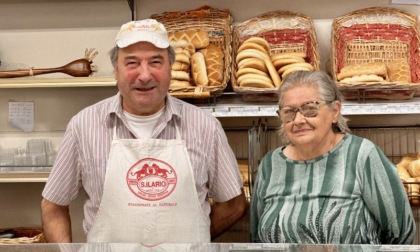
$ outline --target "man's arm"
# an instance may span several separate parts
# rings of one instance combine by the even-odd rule
[[[64,206],[58,205],[47,200],[43,199],[41,203],[42,220],[43,230],[47,243],[72,243],[71,225],[71,221],[69,211],[69,206]]]
[[[213,239],[217,237],[227,230],[243,217],[246,213],[247,209],[246,199],[242,188],[242,194],[225,202],[217,202],[212,206],[210,215],[211,223],[211,238]]]

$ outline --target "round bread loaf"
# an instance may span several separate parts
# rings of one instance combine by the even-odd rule
[[[265,72],[255,68],[247,67],[241,67],[236,73],[236,78],[237,78],[245,74],[249,73],[262,75],[268,77],[270,76]]]
[[[255,43],[260,45],[264,48],[268,55],[270,55],[271,48],[267,40],[264,38],[256,36],[252,36],[244,41],[243,44],[246,43]]]
[[[246,58],[248,59],[244,59],[238,63],[238,69],[245,68],[254,68],[264,72],[268,73],[268,70],[263,60],[256,58]]]
[[[270,53],[270,51],[266,51],[268,50],[263,46],[259,44],[252,42],[245,42],[238,48],[237,53],[238,53],[244,50],[249,49],[255,49],[267,54],[268,56]]]

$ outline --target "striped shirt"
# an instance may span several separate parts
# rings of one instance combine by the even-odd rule
[[[303,161],[292,160],[284,156],[283,152],[284,146],[277,149],[267,154],[260,164],[251,202],[251,238],[253,242],[274,243],[312,243],[353,244],[410,244],[413,240],[416,230],[412,212],[405,190],[401,182],[396,169],[379,148],[370,141],[347,133],[339,144],[329,152],[313,160]]]
[[[44,198],[59,205],[69,205],[77,196],[82,186],[86,192],[88,197],[84,207],[84,215],[83,226],[85,233],[89,231],[101,201],[106,170],[113,133],[114,120],[116,120],[117,137],[129,139],[142,137],[135,135],[126,121],[122,111],[120,94],[99,102],[82,110],[70,120],[65,133],[54,165],[42,194]],[[203,112],[199,108],[168,95],[165,110],[152,133],[152,138],[161,139],[175,139],[178,130],[187,147],[193,170],[196,188],[204,214],[209,217],[210,206],[207,200],[208,196],[219,202],[227,201],[241,194],[242,182],[239,173],[237,162],[220,122],[211,115]]]

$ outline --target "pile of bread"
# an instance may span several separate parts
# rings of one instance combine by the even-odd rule
[[[314,70],[313,66],[305,60],[306,56],[306,53],[298,52],[287,52],[271,55],[271,48],[267,40],[261,37],[253,36],[247,39],[238,47],[235,58],[236,70],[235,77],[238,86],[243,87],[268,88],[275,88],[280,86],[282,81],[290,74],[296,71],[301,70],[307,71]]]
[[[224,77],[224,53],[222,49],[210,43],[210,39],[208,33],[202,30],[189,30],[185,31],[170,33],[169,37],[171,45],[174,49],[175,53],[175,61],[172,67],[172,77],[170,87],[172,89],[180,89],[195,86],[219,86],[223,85]]]
[[[398,59],[386,63],[384,62],[373,62],[344,66],[337,75],[337,80],[341,83],[346,83],[350,84],[359,83],[379,83],[384,82],[407,83],[411,83],[411,72],[410,67],[406,59]]]
[[[407,154],[402,157],[400,161],[397,165],[397,171],[409,197],[409,199],[412,205],[420,205],[420,154],[414,154],[410,153],[412,154]]]

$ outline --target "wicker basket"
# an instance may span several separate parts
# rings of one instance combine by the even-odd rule
[[[342,91],[355,90],[355,89],[362,90],[365,95],[372,89],[385,89],[394,90],[399,93],[412,91],[412,95],[420,86],[419,26],[417,16],[398,9],[386,7],[373,7],[369,8],[357,10],[341,17],[334,19],[332,24],[331,55],[331,74],[339,87]],[[411,75],[412,83],[396,83],[386,81],[373,83],[359,83],[353,84],[341,83],[337,81],[337,75],[341,70],[345,66],[371,62],[382,62],[386,63],[398,59],[407,59],[411,70]],[[389,92],[391,99],[394,92]]]
[[[233,39],[232,58],[235,59],[237,51],[241,44],[247,39],[252,36],[264,37],[270,45],[271,49],[270,51],[271,55],[286,52],[305,52],[307,56],[306,61],[312,65],[318,71],[320,62],[319,57],[319,49],[313,22],[311,18],[302,14],[286,11],[279,10],[262,14],[244,22],[238,25],[233,27]],[[237,82],[236,77],[237,66],[235,60],[232,60],[232,72],[231,77],[233,90],[238,93],[247,94],[265,94],[276,93],[278,88],[262,88],[240,87]]]
[[[160,14],[154,14],[150,17],[164,24],[169,33],[190,30],[203,30],[207,32],[209,36],[210,43],[215,45],[223,50],[224,54],[224,80],[221,86],[217,86],[193,87],[174,90],[170,89],[171,95],[181,98],[203,98],[211,96],[220,96],[226,87],[230,77],[231,45],[232,33],[231,35],[232,19],[229,10],[221,10],[212,8],[204,5],[203,7],[193,10],[182,12],[167,12]]]
[[[12,238],[0,238],[0,244],[19,244],[40,243],[45,243],[45,238],[43,233],[43,229],[40,227],[21,227],[17,228],[14,228],[0,229],[0,233],[1,232],[8,230],[12,230],[16,236]]]

